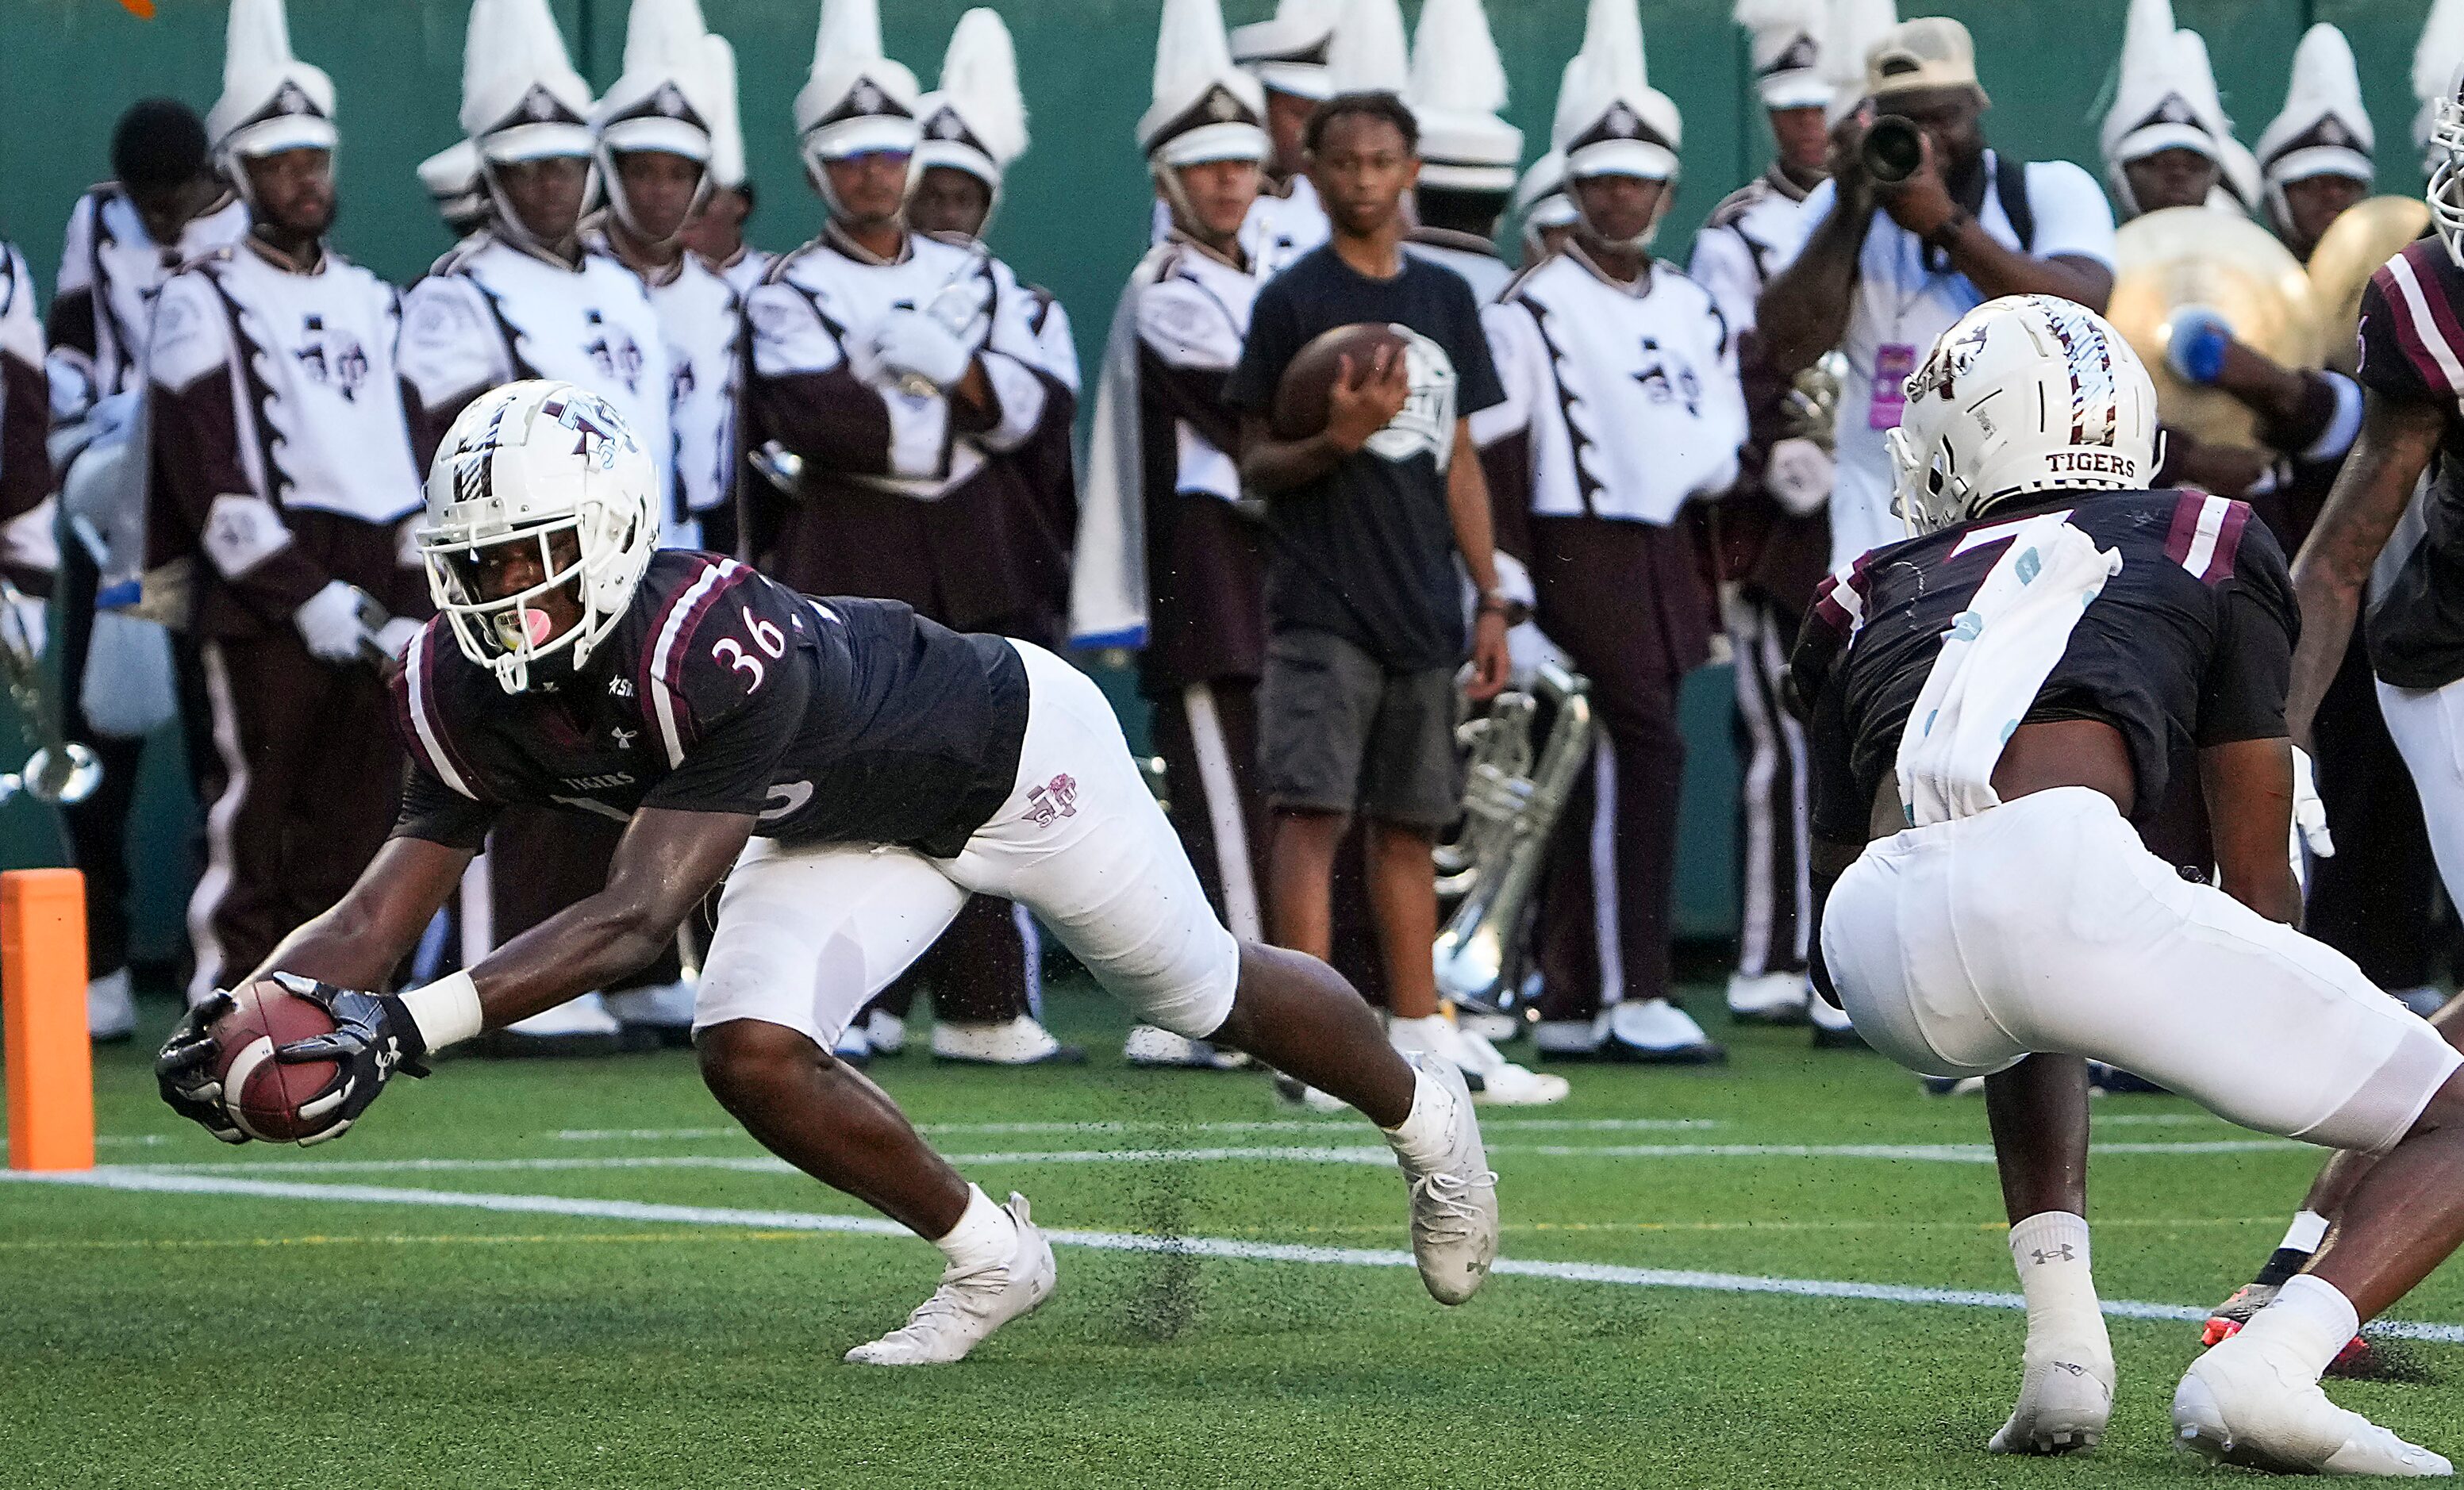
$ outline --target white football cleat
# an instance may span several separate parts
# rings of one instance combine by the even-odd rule
[[[840,1034],[833,1047],[832,1054],[838,1060],[848,1064],[861,1067],[869,1064],[874,1052],[866,1024],[860,1022],[851,1024]]]
[[[1348,1104],[1327,1092],[1279,1072],[1275,1076],[1273,1085],[1278,1097],[1286,1105],[1300,1107],[1310,1112],[1325,1115],[1341,1114],[1352,1110]]]
[[[904,1019],[885,1009],[874,1008],[864,1022],[870,1051],[877,1056],[893,1057],[900,1055],[905,1047],[907,1033]]]
[[[1237,1070],[1247,1064],[1247,1060],[1237,1052],[1219,1050],[1208,1042],[1188,1038],[1153,1025],[1138,1024],[1130,1031],[1123,1048],[1124,1061],[1132,1066],[1150,1068],[1178,1068],[1217,1071]]]
[[[2227,1338],[2193,1361],[2177,1388],[2172,1410],[2178,1443],[2211,1461],[2275,1472],[2423,1478],[2451,1476],[2451,1461],[2334,1403],[2290,1354],[2244,1333]]]
[[[680,1036],[688,1037],[693,1023],[695,997],[694,985],[684,980],[671,983],[606,994],[602,1000],[607,1013],[623,1026],[655,1031],[663,1040],[674,1040]]]
[[[2031,1336],[2024,1352],[2022,1383],[2018,1401],[2006,1424],[1990,1439],[1989,1450],[1996,1454],[2061,1455],[2092,1449],[2101,1440],[2111,1413],[2115,1376],[2109,1343],[2102,1338],[2042,1343]]]
[[[1805,973],[1799,972],[1770,972],[1759,975],[1731,974],[1727,986],[1727,1004],[1732,1019],[1739,1022],[1789,1025],[1806,1022],[1811,993]]]
[[[1425,1164],[1397,1150],[1410,1186],[1412,1248],[1425,1286],[1440,1303],[1452,1305],[1465,1302],[1480,1288],[1498,1251],[1500,1229],[1495,1172],[1488,1169],[1469,1092],[1459,1066],[1424,1054],[1409,1057],[1416,1068],[1438,1084],[1450,1098],[1441,1150]]]
[[[89,1035],[92,1041],[108,1043],[127,1040],[133,1036],[136,1024],[131,974],[123,968],[114,973],[91,980],[86,991]]]
[[[936,1062],[1010,1066],[1044,1064],[1082,1064],[1087,1058],[1083,1047],[1062,1044],[1031,1016],[1021,1015],[1000,1023],[959,1023],[937,1019],[933,1026],[930,1046],[932,1056]]]
[[[1467,1034],[1476,1035],[1493,1044],[1509,1043],[1526,1034],[1529,1027],[1526,1021],[1508,1015],[1487,1014],[1458,1008],[1456,1015],[1457,1026]]]
[[[935,1293],[913,1312],[905,1325],[882,1338],[851,1348],[843,1359],[851,1364],[880,1366],[941,1365],[957,1362],[1001,1326],[1034,1310],[1051,1295],[1058,1272],[1050,1245],[1030,1220],[1028,1202],[1015,1192],[1004,1208],[1016,1229],[1018,1246],[1005,1263],[970,1272],[946,1269]]]
[[[1485,1038],[1472,1030],[1461,1029],[1456,1033],[1466,1062],[1467,1085],[1475,1078],[1479,1084],[1473,1093],[1474,1104],[1484,1106],[1546,1106],[1560,1102],[1570,1094],[1571,1085],[1565,1077],[1551,1073],[1538,1073],[1506,1060]]]

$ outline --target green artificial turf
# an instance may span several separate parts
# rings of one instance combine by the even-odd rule
[[[2018,1462],[1983,1454],[2015,1387],[2023,1319],[2013,1311],[1501,1277],[1463,1308],[1435,1305],[1408,1269],[1062,1249],[1056,1297],[957,1368],[891,1372],[841,1366],[843,1350],[897,1324],[933,1285],[938,1256],[911,1238],[403,1204],[0,1184],[0,1483],[9,1486],[1100,1486],[2145,1485],[2209,1473],[2167,1446],[2167,1407],[2196,1326],[2114,1321],[2122,1390],[2110,1437],[2088,1458]],[[1981,1144],[1981,1103],[1922,1096],[1915,1081],[1873,1055],[1813,1053],[1802,1031],[1722,1031],[1736,1052],[1724,1070],[1572,1069],[1573,1100],[1543,1112],[1488,1109],[1509,1258],[2000,1291],[2013,1288],[1991,1165],[1825,1154],[1585,1154],[1641,1146]],[[935,1066],[915,1052],[872,1071],[990,1193],[1025,1192],[1046,1226],[1389,1250],[1405,1246],[1401,1182],[1384,1164],[1246,1159],[994,1161],[992,1154],[1376,1145],[1360,1119],[1299,1126],[1260,1077],[1128,1072],[1115,1056],[1125,1020],[1099,997],[1060,995],[1054,1022],[1095,1051],[1091,1069],[994,1073]],[[143,1045],[101,1052],[97,1076],[102,1162],[325,1184],[852,1215],[860,1208],[799,1176],[748,1168],[407,1169],[394,1160],[758,1157],[702,1090],[685,1053],[555,1063],[451,1061],[428,1083],[400,1083],[349,1136],[318,1150],[224,1149],[157,1105]],[[2274,1244],[2318,1157],[2288,1146],[2230,1152],[2102,1153],[2091,1180],[2099,1279],[2104,1297],[2203,1306],[2232,1289]],[[2421,1381],[2335,1385],[2337,1397],[2443,1451],[2464,1447],[2464,1346],[2411,1345]],[[2098,1104],[2098,1143],[2211,1143],[2243,1136],[2171,1098],[2117,1097]],[[2405,1320],[2464,1322],[2464,1282],[2448,1271],[2398,1308]],[[1686,1121],[1690,1128],[1527,1128],[1529,1119]]]

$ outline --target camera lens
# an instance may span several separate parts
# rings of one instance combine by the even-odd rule
[[[1923,164],[1923,137],[1917,124],[1902,116],[1884,116],[1876,120],[1864,134],[1860,148],[1860,161],[1867,174],[1880,185],[1895,185],[1912,176]]]

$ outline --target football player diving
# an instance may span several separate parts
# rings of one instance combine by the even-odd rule
[[[394,1076],[445,1047],[600,986],[648,961],[723,880],[693,1022],[701,1073],[724,1107],[775,1154],[935,1241],[949,1260],[937,1290],[898,1328],[846,1356],[872,1366],[950,1363],[1050,1294],[1055,1262],[1022,1196],[998,1206],[925,1145],[888,1095],[830,1054],[850,1018],[933,942],[973,891],[1023,903],[1144,1021],[1249,1054],[1354,1105],[1383,1127],[1409,1180],[1413,1248],[1432,1295],[1458,1304],[1479,1287],[1498,1244],[1494,1186],[1463,1079],[1444,1064],[1417,1068],[1390,1047],[1367,1003],[1322,962],[1234,937],[1221,925],[1094,683],[1034,645],[951,632],[889,601],[804,598],[721,556],[656,549],[659,478],[650,454],[607,402],[566,383],[529,380],[483,393],[453,424],[430,471],[419,544],[440,613],[407,650],[395,704],[411,760],[396,832],[342,901],[286,938],[258,971],[327,1008],[339,1029],[279,1049],[277,1060],[340,1062],[331,1086],[299,1106],[323,1140],[346,1130]],[[377,992],[456,886],[497,813],[513,803],[553,804],[627,822],[604,889],[506,943],[468,971],[395,995]],[[214,1079],[219,995],[180,1024],[157,1063],[165,1101],[229,1142],[249,1137]]]
[[[2359,1326],[2411,1289],[2464,1240],[2464,1056],[2332,950],[2302,935],[2289,853],[2294,780],[2285,710],[2297,610],[2282,551],[2244,504],[2191,492],[2139,491],[2156,466],[2154,392],[2146,372],[2112,326],[2074,303],[2031,295],[1981,304],[1947,332],[1912,379],[1902,427],[1890,433],[1899,510],[1914,536],[1870,553],[1823,585],[1791,665],[1813,739],[1820,927],[1817,978],[1874,1046],[1925,1075],[1983,1078],[2029,1325],[2018,1406],[1990,1445],[1997,1452],[2063,1453],[2096,1444],[2111,1413],[2114,1363],[2088,1265],[2086,1059],[2119,1064],[2254,1129],[2377,1155],[2309,1269],[2187,1369],[2172,1402],[2178,1441],[2211,1459],[2279,1471],[2445,1476],[2449,1462],[2328,1400],[2318,1380]],[[2212,817],[2218,886],[2188,882],[2143,845],[2136,822],[2158,806],[2174,761],[2193,761]]]

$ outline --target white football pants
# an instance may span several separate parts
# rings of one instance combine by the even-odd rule
[[[2407,690],[2380,681],[2375,686],[2385,721],[2416,786],[2437,866],[2452,902],[2464,905],[2464,681],[2432,690]]]
[[[1820,933],[1827,966],[1860,1036],[1905,1066],[1939,1077],[1992,1073],[2034,1052],[2071,1054],[2109,1063],[2156,1082],[2247,1128],[2335,1147],[2379,1152],[2399,1141],[2462,1058],[2427,1023],[2377,990],[2343,954],[2259,915],[2212,887],[2187,881],[2147,850],[2109,799],[2088,788],[2064,787],[1871,843],[1840,879],[1827,902]]]
[[[1175,832],[1140,775],[1107,699],[1091,681],[1063,660],[1030,644],[1012,642],[1025,663],[1031,706],[1013,794],[954,859],[933,859],[906,848],[856,844],[785,845],[759,837],[746,846],[722,892],[714,937],[697,985],[694,1028],[748,1018],[798,1030],[829,1050],[858,1011],[934,942],[972,892],[1001,896],[1026,907],[1143,1020],[1195,1039],[1214,1034],[1230,1013],[1239,974],[1239,944],[1215,915]]]

